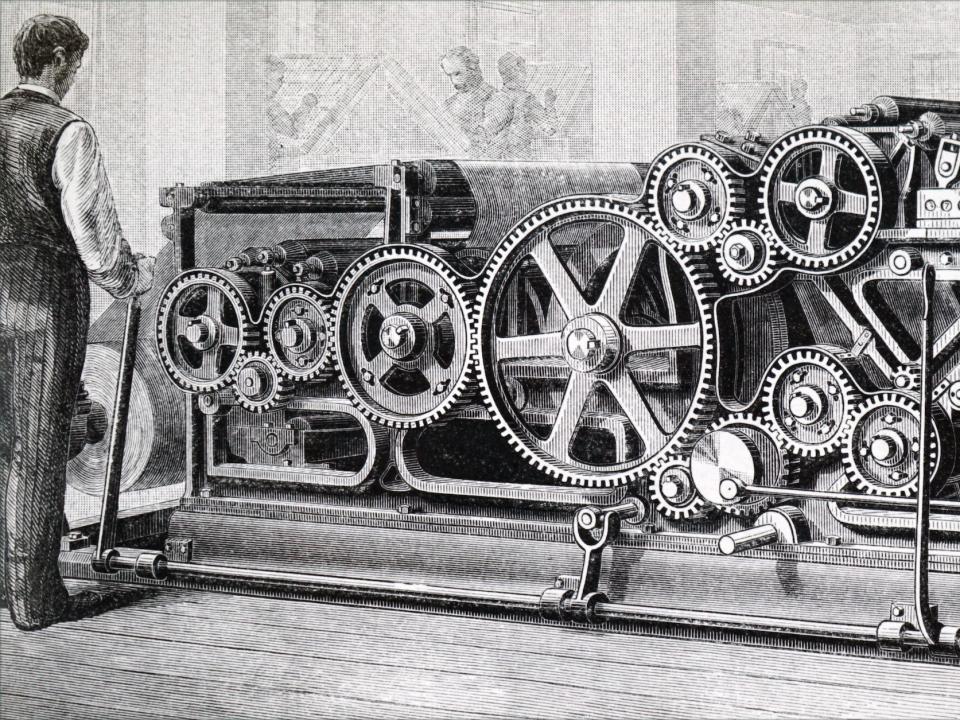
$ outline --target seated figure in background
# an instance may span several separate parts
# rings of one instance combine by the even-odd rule
[[[495,93],[495,89],[484,80],[477,55],[469,47],[459,46],[449,50],[441,59],[441,67],[453,84],[455,93],[446,99],[445,105],[471,143],[471,156],[485,156],[486,137],[483,128],[486,104]]]
[[[557,130],[556,94],[551,88],[546,91],[543,105],[527,88],[528,80],[525,59],[511,52],[506,52],[498,61],[498,69],[503,82],[503,88],[491,98],[485,108],[483,128],[488,139],[487,156],[492,158],[515,159],[530,159],[533,139],[552,136]]]
[[[318,98],[312,91],[303,95],[297,108],[291,112],[284,109],[279,100],[278,96],[285,79],[287,67],[283,60],[274,56],[267,56],[267,84],[264,109],[268,136],[268,149],[271,168],[275,170],[285,170],[286,161],[294,159],[298,165],[300,156],[310,152],[323,129],[325,121],[321,121],[318,126],[308,131],[307,126],[313,121],[312,117],[318,112]]]

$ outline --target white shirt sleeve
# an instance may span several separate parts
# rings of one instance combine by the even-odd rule
[[[137,262],[121,232],[111,189],[102,160],[96,136],[91,126],[85,122],[75,121],[66,126],[58,142],[53,165],[52,180],[61,193],[61,211],[91,280],[115,297],[126,297],[139,290],[141,280]]]

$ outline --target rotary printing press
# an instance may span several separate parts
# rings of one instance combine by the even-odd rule
[[[956,473],[960,367],[960,102],[882,96],[837,117],[775,137],[712,135],[671,147],[647,163],[526,163],[431,160],[347,168],[161,189],[170,279],[146,298],[143,324],[136,303],[114,305],[95,325],[90,341],[113,349],[118,395],[105,406],[82,397],[74,424],[78,457],[97,451],[108,467],[102,491],[84,474],[87,492],[104,493],[101,516],[65,536],[61,561],[65,576],[340,602],[371,602],[637,632],[716,638],[955,663],[960,650],[960,477]],[[165,482],[187,483],[175,507],[118,513],[118,498],[136,484]]]

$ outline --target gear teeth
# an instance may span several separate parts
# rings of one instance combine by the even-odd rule
[[[426,426],[454,413],[469,403],[472,396],[471,389],[475,384],[471,362],[475,340],[471,331],[470,319],[473,311],[474,282],[461,278],[436,252],[414,245],[391,245],[377,248],[358,258],[346,271],[338,284],[335,303],[336,314],[333,326],[333,351],[339,371],[340,380],[349,398],[365,417],[381,425],[399,429],[410,429]],[[452,291],[450,314],[462,319],[462,366],[453,385],[429,411],[418,413],[406,413],[390,411],[375,403],[364,388],[350,353],[358,351],[358,346],[343,335],[349,332],[347,315],[359,282],[371,269],[391,263],[412,262],[439,276]]]
[[[715,333],[712,307],[716,287],[705,266],[696,269],[685,251],[678,248],[677,243],[666,239],[639,204],[628,205],[608,196],[576,196],[544,204],[518,223],[496,247],[482,277],[480,294],[473,316],[473,335],[477,340],[473,350],[482,400],[497,424],[501,434],[534,467],[545,474],[562,482],[589,488],[609,488],[637,481],[665,458],[680,451],[689,444],[691,435],[702,427],[701,421],[716,405],[714,381]],[[557,463],[556,459],[545,456],[539,447],[533,448],[518,435],[526,430],[514,430],[504,411],[500,407],[494,380],[485,365],[484,344],[500,282],[499,274],[512,255],[525,240],[547,223],[556,219],[578,214],[583,216],[626,220],[636,224],[656,241],[682,268],[695,295],[702,326],[702,343],[701,374],[695,396],[679,427],[662,449],[631,467],[606,474],[599,471],[585,471]]]
[[[159,302],[156,320],[156,340],[158,353],[169,376],[178,387],[188,392],[218,391],[227,387],[242,355],[257,346],[259,339],[259,330],[251,320],[251,309],[255,301],[255,293],[248,283],[237,274],[224,270],[208,268],[185,271],[173,279],[164,291]],[[191,368],[182,367],[174,356],[180,351],[175,329],[169,327],[172,313],[182,294],[198,286],[212,287],[221,292],[229,302],[238,322],[237,332],[239,343],[227,368],[214,379],[198,379],[190,374]],[[216,352],[219,346],[215,345],[203,352]]]
[[[817,347],[790,349],[776,359],[768,371],[761,391],[764,413],[773,434],[781,444],[791,452],[805,458],[819,458],[838,451],[851,427],[851,410],[861,397],[840,357]],[[783,413],[784,401],[780,396],[788,375],[796,372],[813,373],[827,376],[816,378],[810,382],[810,397],[824,404],[823,414],[829,413],[834,426],[822,433],[823,439],[806,439],[807,428],[813,428],[817,423],[802,425],[793,424],[798,430],[791,430]],[[825,379],[828,387],[820,387]]]
[[[708,251],[717,245],[720,231],[726,224],[742,216],[747,209],[745,180],[734,174],[726,160],[712,150],[697,144],[682,144],[666,151],[653,161],[647,180],[646,206],[658,222],[661,235],[687,252],[696,253]],[[677,224],[670,221],[678,219],[666,210],[668,184],[672,179],[669,174],[679,168],[688,168],[699,165],[703,178],[710,177],[709,183],[715,184],[717,222],[711,223],[702,216],[688,220],[680,218]]]
[[[726,227],[721,233],[721,239],[716,249],[716,259],[720,272],[727,281],[742,287],[756,288],[763,285],[773,278],[777,271],[780,260],[780,254],[776,248],[765,226],[756,220],[746,220],[742,219],[728,223]],[[733,267],[726,253],[727,239],[731,237],[736,233],[745,233],[754,235],[758,240],[763,253],[763,258],[753,269],[743,270]]]
[[[663,460],[651,474],[647,487],[650,499],[660,514],[674,521],[690,521],[706,519],[716,513],[717,507],[707,502],[696,490],[689,467],[689,462],[683,459],[678,455],[673,455]],[[664,497],[662,486],[664,477],[673,472],[680,472],[684,474],[689,485],[687,498],[680,502]]]
[[[800,465],[796,458],[791,456],[778,444],[777,439],[768,429],[763,421],[755,415],[738,411],[717,420],[709,427],[707,433],[733,428],[744,427],[769,439],[775,449],[779,472],[772,482],[765,476],[763,486],[784,486],[799,473]],[[753,495],[746,501],[733,504],[720,504],[719,509],[727,514],[742,517],[754,517],[778,502],[776,497],[763,495]]]
[[[262,316],[261,329],[266,345],[280,369],[281,374],[294,381],[309,381],[334,371],[334,336],[330,305],[317,290],[305,284],[297,283],[285,286],[275,291],[266,304]],[[299,300],[306,304],[317,322],[318,328],[317,332],[324,335],[322,348],[312,362],[302,367],[298,366],[288,358],[285,349],[278,346],[276,339],[278,324],[291,318],[286,317],[286,307],[291,303]]]
[[[282,374],[279,364],[268,352],[249,352],[244,354],[237,366],[233,379],[234,380],[233,391],[239,405],[251,412],[259,413],[285,406],[290,400],[293,394],[294,387],[293,382]],[[268,386],[255,397],[243,393],[238,385],[242,380],[242,375],[255,367],[263,380]]]
[[[887,484],[872,476],[869,470],[863,467],[862,453],[866,451],[861,434],[864,424],[872,422],[885,410],[889,413],[891,409],[904,413],[915,419],[915,434],[919,433],[920,403],[913,398],[897,393],[884,392],[876,394],[867,399],[854,414],[851,431],[847,434],[843,463],[847,476],[862,491],[871,495],[898,497],[909,497],[916,493],[919,483],[919,463],[901,484]],[[952,470],[955,449],[952,430],[945,415],[935,405],[931,442],[931,448],[935,450],[934,487]],[[901,431],[906,434],[907,442],[914,443],[919,439],[906,430]],[[885,465],[885,469],[891,468],[900,463]]]
[[[896,180],[887,158],[876,144],[864,134],[848,128],[814,126],[789,132],[776,141],[767,151],[760,172],[759,211],[764,223],[786,261],[807,272],[820,273],[844,267],[858,258],[865,252],[892,211],[892,204],[883,194],[896,186]],[[855,164],[861,175],[865,188],[863,195],[865,202],[863,221],[857,233],[837,249],[816,253],[806,250],[807,239],[799,240],[780,219],[779,201],[773,197],[784,174],[784,166],[798,157],[807,145],[813,150],[823,146],[834,147]],[[828,212],[821,220],[831,219],[836,212]]]

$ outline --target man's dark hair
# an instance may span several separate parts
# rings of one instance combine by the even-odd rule
[[[45,66],[53,61],[55,48],[62,47],[69,58],[78,53],[82,55],[89,45],[89,38],[79,27],[75,21],[67,17],[53,15],[41,14],[26,20],[17,34],[14,43],[14,55],[20,77],[27,78],[39,77]]]

